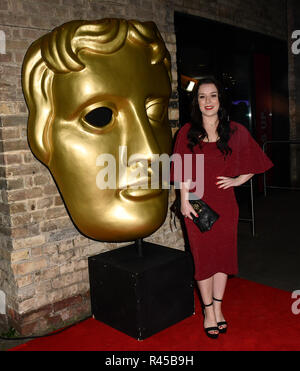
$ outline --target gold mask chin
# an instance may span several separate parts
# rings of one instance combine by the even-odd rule
[[[73,21],[60,26],[31,45],[24,59],[22,75],[23,90],[29,110],[28,129],[29,144],[35,156],[49,168],[60,191],[73,222],[84,235],[100,241],[129,241],[150,235],[162,225],[166,217],[168,201],[168,189],[146,189],[151,175],[150,163],[156,155],[171,154],[171,134],[167,114],[170,91],[170,56],[154,23],[150,22],[127,21],[120,19],[105,19],[97,21]],[[108,168],[113,170],[114,180],[112,189],[101,189],[99,181]],[[136,179],[144,184],[143,189],[137,189],[137,181],[128,181],[128,174],[140,167],[143,175]],[[131,156],[137,156],[134,163],[127,162]],[[115,159],[115,167],[107,167],[112,164]]]

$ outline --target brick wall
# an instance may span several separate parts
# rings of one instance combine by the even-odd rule
[[[24,54],[31,43],[42,35],[56,26],[73,19],[97,19],[112,17],[155,21],[172,56],[173,93],[170,104],[169,116],[174,132],[179,118],[177,98],[176,43],[173,20],[174,10],[200,16],[256,31],[282,39],[286,38],[285,1],[281,0],[110,0],[51,0],[1,0],[0,9],[0,29],[6,33],[6,54],[0,54],[0,182],[1,187],[0,200],[0,289],[6,293],[6,315],[0,314],[0,320],[14,326],[22,335],[42,332],[90,314],[87,257],[102,252],[115,248],[118,244],[96,242],[82,236],[72,224],[49,172],[32,154],[28,146],[26,137],[27,109],[23,98],[21,86],[21,67]],[[165,223],[149,240],[168,246],[182,249],[184,245],[181,232],[171,233],[168,217]]]
[[[296,0],[288,0],[287,14],[288,22],[288,34],[289,38],[288,42],[289,48],[289,86],[290,104],[289,108],[290,112],[290,140],[300,138],[300,108],[298,103],[300,98],[300,55],[296,53],[296,55],[291,52],[292,44],[295,40],[291,38],[293,31],[300,30],[300,11],[299,2]],[[299,186],[300,182],[300,173],[299,169],[300,159],[300,145],[290,145],[291,157],[291,178],[292,186]]]

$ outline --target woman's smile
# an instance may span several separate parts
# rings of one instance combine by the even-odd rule
[[[207,84],[200,85],[198,92],[198,102],[200,110],[205,116],[217,115],[218,110],[220,105],[217,87],[213,84],[209,83]]]

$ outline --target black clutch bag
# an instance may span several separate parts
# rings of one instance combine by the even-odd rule
[[[215,222],[220,216],[206,203],[200,199],[195,200],[188,200],[198,215],[196,218],[192,213],[191,215],[194,222],[200,230],[201,232],[205,232],[210,230]],[[178,196],[172,205],[171,204],[170,210],[178,217],[182,216],[180,211],[181,205],[180,199]],[[174,221],[175,223],[175,218]]]

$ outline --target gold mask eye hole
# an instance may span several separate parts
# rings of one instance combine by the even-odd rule
[[[98,128],[102,128],[109,124],[112,120],[113,112],[110,108],[106,107],[98,107],[94,109],[93,109],[87,113],[84,117],[84,118],[86,122],[94,127]]]

